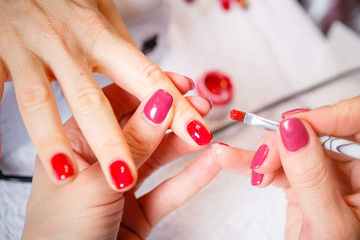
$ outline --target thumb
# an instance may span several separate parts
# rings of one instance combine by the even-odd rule
[[[341,206],[343,201],[331,177],[329,166],[326,163],[325,156],[319,140],[317,136],[308,124],[297,118],[289,118],[281,122],[277,133],[279,153],[283,167],[290,184],[294,191],[302,212],[304,220],[309,219],[313,222],[322,224],[331,221],[326,213],[329,211],[336,215],[341,214],[340,209],[344,206]]]

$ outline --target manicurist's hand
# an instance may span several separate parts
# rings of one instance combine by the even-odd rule
[[[249,151],[217,145],[211,148],[212,154],[220,165],[238,172],[242,174],[251,176],[252,185],[262,187],[272,184],[284,188],[288,200],[286,230],[286,239],[336,239],[341,240],[360,239],[360,160],[347,157],[323,149],[317,135],[321,134],[354,140],[360,143],[360,96],[352,99],[343,101],[331,106],[327,106],[312,110],[300,109],[288,112],[284,115],[285,119],[281,123],[279,129],[274,133],[268,133],[261,139],[256,153]]]
[[[186,100],[163,72],[139,51],[133,42],[124,24],[111,0],[36,0],[32,1],[26,0],[12,1],[0,0],[0,94],[5,80],[13,80],[17,99],[22,117],[45,170],[56,183],[67,183],[74,179],[78,172],[76,157],[61,122],[50,84],[53,79],[58,81],[75,119],[92,151],[98,160],[108,182],[113,189],[122,191],[128,189],[131,185],[117,186],[111,179],[111,167],[114,162],[120,160],[129,168],[129,172],[136,181],[136,166],[123,134],[109,102],[93,77],[92,72],[99,72],[105,74],[119,86],[141,101],[147,100],[159,89],[165,90],[173,97],[172,110],[169,116],[170,127],[182,140],[195,147],[206,145],[210,142],[211,136],[201,116]],[[154,125],[159,124],[159,119],[151,119]]]
[[[103,90],[113,107],[115,114],[134,157],[135,164],[138,170],[138,182],[134,188],[124,193],[113,191],[107,184],[96,157],[89,146],[74,119],[70,119],[65,125],[65,131],[75,152],[75,160],[78,164],[80,170],[79,175],[71,184],[57,186],[49,180],[42,162],[37,158],[33,183],[27,209],[23,239],[125,239],[145,239],[150,232],[153,226],[169,213],[180,206],[201,189],[222,169],[206,154],[190,163],[186,168],[173,177],[163,182],[151,191],[140,197],[135,197],[134,192],[150,174],[162,166],[183,155],[196,151],[198,147],[187,144],[172,132],[164,135],[171,122],[173,108],[171,104],[172,99],[170,94],[161,89],[157,91],[140,105],[137,99],[115,85],[111,85]],[[110,168],[113,172],[114,182],[118,185],[125,184],[131,180],[130,172],[123,161],[118,160],[113,162]],[[206,115],[210,109],[210,103],[204,98],[192,96],[187,98],[188,102],[202,115]],[[185,93],[190,88],[186,81],[175,81],[183,78],[174,74],[170,74],[181,93]]]

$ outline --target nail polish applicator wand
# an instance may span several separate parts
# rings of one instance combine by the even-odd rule
[[[360,159],[360,144],[352,141],[347,140],[329,136],[319,136],[320,141],[323,147],[328,150],[348,156],[353,158]],[[256,127],[270,131],[276,131],[280,124],[279,122],[274,121],[257,116],[257,115],[240,111],[234,109],[230,113],[230,118],[237,121],[244,123],[244,124]]]

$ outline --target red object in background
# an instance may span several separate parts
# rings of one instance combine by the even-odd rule
[[[223,106],[228,104],[232,100],[233,96],[233,87],[230,78],[225,74],[221,72],[217,71],[212,71],[205,73],[202,77],[197,80],[196,89],[198,93],[202,96],[207,97],[213,102],[214,106]]]
[[[229,10],[230,8],[230,0],[220,0],[220,2],[224,10]]]
[[[194,0],[184,0],[189,3],[195,2],[194,1]]]

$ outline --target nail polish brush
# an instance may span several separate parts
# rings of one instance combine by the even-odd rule
[[[360,159],[360,144],[355,142],[339,138],[328,136],[319,136],[320,141],[323,147],[328,150],[357,159]],[[278,122],[263,118],[253,114],[236,110],[235,109],[230,112],[230,118],[237,121],[241,122],[247,125],[253,126],[270,131],[274,131],[278,128],[280,123]]]

